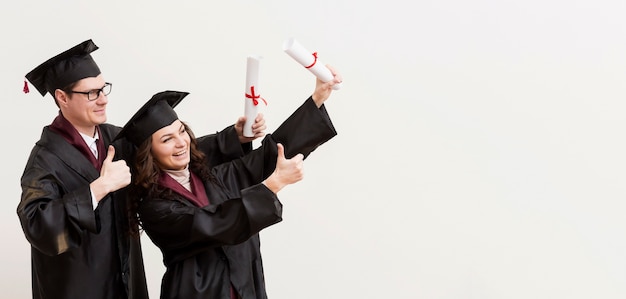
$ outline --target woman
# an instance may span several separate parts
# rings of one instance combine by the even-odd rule
[[[198,149],[190,128],[179,120],[173,108],[188,94],[168,91],[157,94],[137,112],[123,129],[118,138],[126,138],[137,147],[132,170],[135,190],[134,215],[153,242],[162,251],[166,270],[162,281],[161,298],[267,298],[264,281],[258,232],[264,228],[281,221],[282,205],[275,194],[285,186],[297,182],[302,178],[302,160],[320,145],[337,134],[323,105],[330,95],[332,86],[341,80],[337,75],[334,81],[326,83],[317,80],[315,92],[272,134],[267,135],[259,148],[242,158],[212,168],[204,162],[204,156],[209,154]]]

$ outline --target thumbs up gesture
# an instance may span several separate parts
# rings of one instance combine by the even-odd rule
[[[298,154],[289,160],[285,157],[283,144],[277,144],[278,154],[275,171],[263,182],[272,192],[276,193],[286,186],[297,182],[303,179],[304,175],[303,164],[304,155]]]
[[[129,185],[131,181],[131,174],[129,168],[124,160],[112,161],[115,154],[115,148],[111,145],[109,145],[106,157],[102,165],[99,178],[92,182],[90,186],[93,193],[98,201],[111,192],[116,191]]]

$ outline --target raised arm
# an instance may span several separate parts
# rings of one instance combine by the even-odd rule
[[[253,127],[254,137],[243,137],[243,125],[246,119],[242,115],[235,124],[228,127],[221,131],[211,134],[203,136],[197,138],[198,149],[205,153],[209,166],[214,166],[228,162],[241,157],[248,153],[252,150],[252,141],[265,135],[266,124],[263,114],[259,114],[255,120]]]

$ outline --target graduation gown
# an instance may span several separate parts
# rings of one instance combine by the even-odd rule
[[[218,184],[208,181],[201,182],[210,204],[206,206],[194,205],[193,195],[175,191],[165,198],[144,198],[139,205],[139,214],[144,230],[153,242],[162,252],[166,271],[162,279],[161,298],[210,298],[231,299],[231,286],[241,298],[267,298],[260,249],[259,231],[282,220],[282,205],[274,193],[261,183],[274,171],[277,157],[276,143],[285,144],[286,157],[290,158],[299,152],[307,156],[319,146],[337,134],[323,105],[319,109],[310,97],[272,134],[268,134],[264,139],[261,146],[244,157],[211,169],[213,176],[218,180]],[[194,185],[191,179],[192,190],[198,190]]]
[[[32,150],[21,179],[22,195],[17,211],[25,236],[31,245],[32,291],[33,298],[107,298],[148,298],[144,269],[139,238],[131,238],[128,233],[127,202],[126,188],[110,193],[101,200],[94,212],[89,184],[99,177],[99,172],[79,150],[46,125],[43,130],[41,137]],[[204,148],[213,149],[211,161],[215,163],[226,161],[243,155],[243,150],[233,126],[217,134],[202,138]],[[121,129],[109,124],[103,124],[99,126],[100,137],[106,148]],[[116,142],[116,161],[133,151],[129,143]],[[106,155],[106,150],[98,154]]]

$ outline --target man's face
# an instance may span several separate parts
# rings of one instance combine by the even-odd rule
[[[97,99],[90,101],[87,95],[81,93],[72,92],[65,94],[68,96],[66,103],[60,105],[64,116],[80,132],[89,135],[93,135],[93,127],[106,122],[106,106],[108,102],[107,96],[100,92]],[[101,74],[96,77],[90,77],[79,80],[72,90],[79,92],[87,92],[104,88],[105,82]]]

